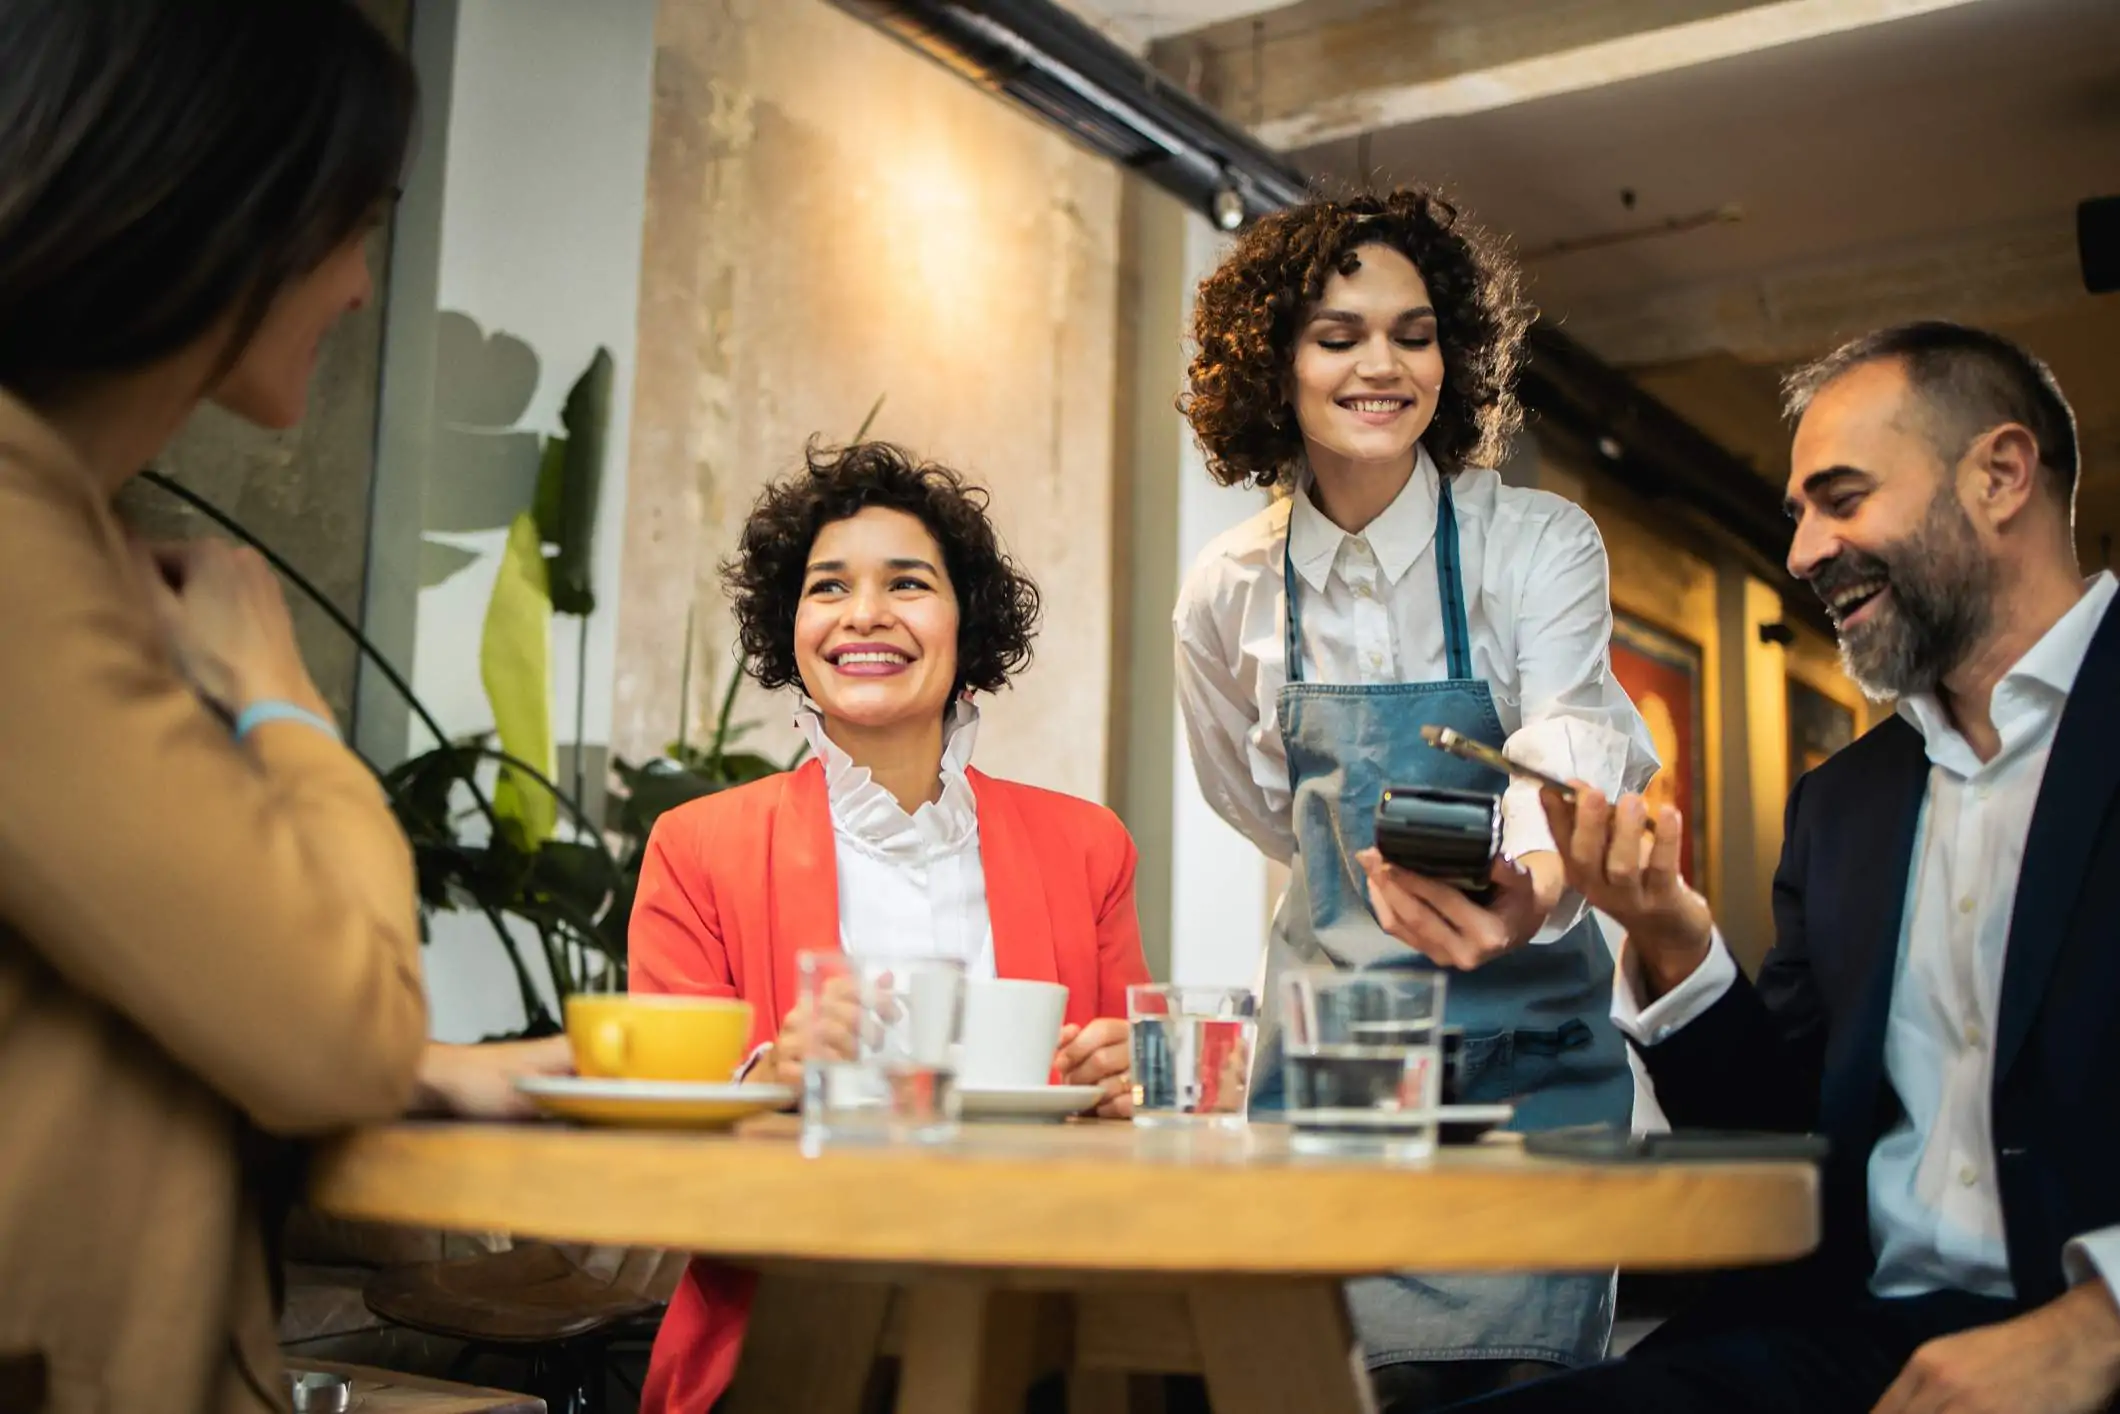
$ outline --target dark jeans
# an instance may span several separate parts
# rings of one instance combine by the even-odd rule
[[[1678,1318],[1642,1342],[1627,1357],[1459,1405],[1468,1414],[1622,1414],[1867,1414],[1919,1346],[1934,1338],[2010,1318],[2022,1309],[2013,1303],[1955,1292],[1943,1292],[1912,1298],[1815,1305],[1807,1311],[1796,1304],[1763,1320],[1724,1322],[1711,1315]]]

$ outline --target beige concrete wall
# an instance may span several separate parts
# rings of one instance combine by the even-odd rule
[[[658,22],[654,109],[612,746],[630,759],[655,751],[675,734],[686,608],[699,602],[693,722],[711,709],[734,635],[713,573],[762,483],[797,466],[807,437],[848,438],[880,394],[886,400],[873,432],[954,464],[991,486],[1000,531],[1046,593],[1036,664],[990,710],[978,757],[985,769],[1099,799],[1104,795],[1114,591],[1112,542],[1119,173],[994,98],[818,0],[665,1]],[[752,691],[742,714],[766,720],[769,748],[791,747],[784,708]]]

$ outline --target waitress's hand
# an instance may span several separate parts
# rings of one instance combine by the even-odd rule
[[[1497,859],[1491,876],[1497,888],[1491,901],[1483,907],[1452,886],[1394,866],[1372,848],[1356,856],[1368,876],[1372,905],[1383,930],[1439,965],[1471,971],[1528,942],[1545,923],[1559,899],[1566,879],[1560,856],[1551,850],[1527,853],[1515,862]]]
[[[1576,800],[1570,805],[1550,790],[1541,792],[1542,805],[1562,853],[1567,883],[1626,930],[1626,948],[1651,999],[1672,990],[1706,959],[1712,945],[1714,921],[1705,898],[1688,884],[1679,868],[1684,831],[1682,813],[1668,804],[1652,814],[1640,795],[1625,795],[1615,804],[1586,782],[1574,781]]]
[[[1130,1119],[1133,1112],[1129,1023],[1121,1018],[1099,1018],[1082,1027],[1067,1025],[1062,1028],[1052,1068],[1060,1075],[1060,1084],[1072,1086],[1098,1085],[1104,1092],[1094,1111],[1101,1118]]]

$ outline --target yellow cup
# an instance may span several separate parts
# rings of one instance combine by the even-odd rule
[[[748,1003],[737,999],[674,995],[581,994],[566,999],[565,1022],[577,1072],[584,1077],[717,1083],[730,1081],[745,1054],[753,1014]]]

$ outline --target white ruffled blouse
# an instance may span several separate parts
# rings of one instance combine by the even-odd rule
[[[976,739],[979,712],[969,701],[955,703],[945,725],[940,797],[908,813],[874,777],[830,740],[816,706],[805,699],[795,721],[824,767],[834,834],[842,949],[850,956],[864,958],[939,956],[963,959],[968,978],[995,977],[991,927],[980,850],[975,796],[966,772]]]

